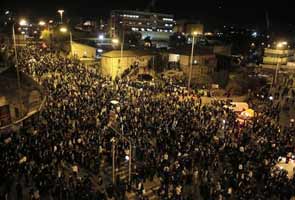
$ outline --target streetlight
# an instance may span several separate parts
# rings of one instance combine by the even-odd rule
[[[277,83],[277,79],[278,73],[280,67],[281,61],[281,57],[279,57],[279,53],[278,51],[277,64],[275,74],[274,82],[275,84]],[[284,41],[280,42],[278,42],[276,46],[277,51],[278,50],[283,49],[287,44],[288,46],[288,42]]]
[[[112,42],[114,45],[118,45],[119,43],[119,39],[115,38],[113,40],[112,38]]]
[[[39,21],[38,25],[41,26],[45,26],[46,24],[46,22],[42,20],[40,21]]]
[[[132,161],[132,144],[131,140],[127,138],[120,133],[115,129],[112,127],[110,127],[114,132],[115,133],[122,139],[128,142],[129,146],[129,151],[128,160],[125,156],[126,161],[127,159],[129,163],[128,175],[128,181],[130,185],[131,183],[131,179],[132,167],[131,169]],[[112,148],[112,160],[113,176],[113,183],[115,183],[115,142],[116,142],[115,138],[112,138],[111,141],[113,145]]]
[[[191,50],[190,65],[189,73],[188,88],[188,92],[190,89],[191,80],[192,76],[192,72],[193,58],[194,51],[195,39],[195,35],[196,37],[199,33],[195,31],[195,32],[192,33],[192,46]]]
[[[60,15],[61,21],[61,25],[63,22],[63,16],[64,10],[61,9],[57,11]]]
[[[70,43],[70,53],[72,56],[72,42],[73,44],[72,37],[72,33],[73,32],[69,31]],[[67,33],[68,31],[69,30],[65,27],[62,27],[59,29],[61,33]]]
[[[22,19],[19,21],[19,25],[22,26],[28,26],[28,23],[26,19]]]
[[[105,40],[104,39],[104,35],[102,34],[98,36],[98,39],[101,41]]]
[[[17,78],[18,92],[18,96],[20,107],[20,112],[21,118],[23,113],[22,108],[22,100],[21,95],[22,97],[21,93],[22,89],[21,88],[20,73],[19,68],[18,57],[16,43],[15,29],[15,25],[13,22],[12,28],[12,32],[13,44],[15,56],[15,63]],[[21,21],[20,19],[20,25],[22,26],[21,24],[25,25],[26,24],[27,24],[26,20],[22,19]]]
[[[66,27],[62,27],[58,30],[60,30],[60,32],[65,33],[68,31]]]

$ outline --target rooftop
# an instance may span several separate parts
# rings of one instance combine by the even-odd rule
[[[123,53],[123,57],[133,57],[144,56],[153,55],[153,53],[149,51],[132,50],[124,50]],[[106,53],[102,54],[102,57],[116,58],[120,58],[121,56],[121,51],[119,50],[112,50],[114,51],[110,51]]]
[[[168,17],[172,18],[175,16],[171,14],[158,13],[150,12],[141,11],[127,10],[112,10],[111,13],[120,13],[131,14],[146,15],[160,15],[164,17]]]

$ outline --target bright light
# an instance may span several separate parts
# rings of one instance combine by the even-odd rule
[[[127,154],[125,157],[126,161],[129,161],[129,156]]]
[[[212,36],[214,34],[211,32],[207,32],[206,31],[205,36]]]
[[[61,27],[60,30],[60,32],[65,33],[68,31],[66,27]]]
[[[100,40],[104,40],[104,35],[100,34],[102,35],[99,35],[98,39]]]
[[[252,37],[257,37],[258,35],[258,33],[257,32],[253,32],[252,35]]]
[[[49,20],[49,23],[52,24],[53,22],[53,20]]]
[[[5,13],[5,15],[8,15],[10,12],[8,9]]]
[[[283,42],[278,42],[276,46],[278,48],[282,48],[287,45],[289,44],[285,41],[281,41]]]
[[[38,25],[39,23],[39,26],[45,26],[46,25],[45,21],[39,21]]]
[[[23,35],[26,33],[23,31],[20,33]]]
[[[19,23],[20,26],[27,26],[28,24],[28,23],[25,19],[21,19]]]
[[[37,34],[39,32],[35,31],[34,30],[34,34]]]
[[[64,12],[64,10],[59,10],[57,11],[61,16]]]
[[[112,39],[112,43],[115,44],[119,44],[119,40],[117,39]]]
[[[273,100],[273,96],[271,96],[270,95],[269,100]]]
[[[199,35],[200,33],[196,31],[195,30],[192,34],[195,36]]]

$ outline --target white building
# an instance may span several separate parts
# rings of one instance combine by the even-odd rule
[[[276,65],[278,63],[284,65],[285,65],[289,62],[294,60],[294,50],[287,49],[285,50],[281,49],[277,49],[265,48],[264,52],[263,63],[266,64]]]

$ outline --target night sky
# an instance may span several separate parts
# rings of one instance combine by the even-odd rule
[[[181,18],[198,19],[206,23],[214,23],[218,24],[223,23],[229,23],[245,25],[251,25],[255,26],[260,25],[265,25],[265,11],[267,11],[272,24],[278,26],[288,26],[295,25],[294,8],[294,3],[290,0],[278,0],[274,1],[270,0],[215,0],[155,0],[155,6],[153,11],[175,14],[176,18],[181,19]],[[71,0],[73,1],[65,0],[1,0],[0,4],[2,9],[8,8],[17,11],[18,15],[31,16],[52,16],[56,15],[56,11],[59,7],[65,9],[68,16],[89,16],[94,17],[101,16],[105,17],[109,15],[109,11],[113,9],[131,9],[146,10],[151,1],[152,0]]]

